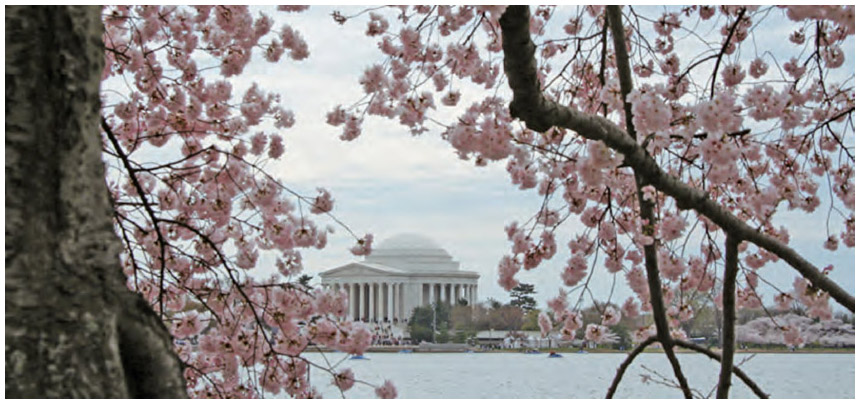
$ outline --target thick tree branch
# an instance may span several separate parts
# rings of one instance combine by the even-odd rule
[[[728,394],[731,383],[731,378],[735,340],[735,324],[736,320],[735,305],[736,296],[735,295],[736,278],[738,270],[738,241],[734,239],[730,234],[726,239],[726,255],[723,285],[723,316],[722,339],[722,353],[721,366],[716,394],[716,398],[728,398]]]
[[[635,141],[636,137],[636,133],[633,121],[632,105],[627,99],[633,88],[632,77],[627,50],[620,6],[606,6],[606,18],[612,35],[622,99],[624,106],[624,114],[627,132]]]
[[[529,18],[528,7],[510,6],[500,20],[503,33],[504,67],[514,96],[510,106],[511,115],[522,120],[529,129],[542,132],[556,126],[572,130],[588,139],[602,141],[607,146],[623,154],[628,165],[635,168],[650,185],[675,199],[678,207],[683,210],[694,209],[740,241],[746,240],[774,254],[791,266],[814,286],[828,293],[841,305],[854,312],[854,297],[822,273],[812,264],[791,248],[772,237],[758,231],[741,220],[710,198],[706,192],[692,187],[663,171],[654,159],[623,130],[609,120],[598,116],[586,114],[556,103],[543,96],[538,83],[536,63],[534,57],[535,46],[528,30]]]

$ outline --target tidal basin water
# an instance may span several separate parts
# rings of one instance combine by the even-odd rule
[[[603,398],[618,367],[625,358],[625,354],[565,353],[563,358],[550,359],[544,354],[502,353],[367,353],[368,360],[344,360],[340,366],[353,368],[357,379],[380,385],[384,379],[393,380],[400,398]],[[853,399],[855,395],[855,354],[757,354],[740,367],[772,398],[836,398]],[[674,381],[670,365],[662,354],[649,353],[640,355],[628,369],[616,394],[617,398],[683,398],[679,390],[653,382],[643,383],[643,374],[660,381],[655,373]],[[678,356],[691,387],[705,395],[711,392],[717,381],[719,363],[702,355],[685,353]],[[319,369],[312,369],[311,380],[325,398],[340,398],[340,393],[331,383],[331,377]],[[733,378],[730,398],[755,398],[754,394],[738,378]],[[358,383],[346,393],[346,398],[375,398],[373,388]],[[334,364],[346,356],[341,353],[328,353],[325,357]],[[311,354],[307,357],[317,363],[325,363],[320,354]],[[749,355],[736,353],[736,363]]]

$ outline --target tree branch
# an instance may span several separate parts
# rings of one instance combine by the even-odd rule
[[[619,367],[611,384],[608,390],[605,399],[612,399],[620,383],[626,370],[632,363],[637,356],[644,351],[645,348],[658,340],[656,336],[651,336],[641,343],[631,351]]]
[[[711,199],[705,191],[694,188],[663,171],[654,159],[624,131],[608,119],[593,115],[585,114],[554,102],[544,97],[540,90],[534,56],[535,46],[528,31],[529,17],[528,7],[510,6],[499,20],[503,33],[504,67],[514,97],[510,105],[510,112],[513,117],[521,119],[529,129],[544,132],[554,126],[569,129],[588,139],[602,141],[607,146],[623,154],[626,163],[637,170],[649,185],[674,198],[680,210],[694,209],[740,241],[746,240],[774,254],[791,266],[814,286],[828,293],[841,305],[854,312],[854,297],[822,273],[811,263],[785,244],[753,228]]]
[[[718,52],[717,60],[715,64],[711,79],[710,99],[713,99],[716,83],[716,78],[719,68],[722,57],[725,53],[739,23],[742,19],[746,10],[745,8],[741,8],[736,20],[731,27],[719,53]]]
[[[138,194],[147,213],[152,220],[153,228],[156,233],[160,251],[160,262],[159,289],[158,297],[159,315],[164,316],[164,283],[166,259],[165,253],[166,241],[161,232],[159,225],[159,221],[152,207],[146,197],[146,193],[136,176],[136,170],[132,167],[128,158],[104,117],[101,117],[100,124],[128,173],[129,178]]]
[[[657,332],[657,337],[664,349],[664,353],[671,365],[676,378],[685,398],[694,398],[674,351],[671,335],[664,305],[657,252],[655,243],[643,246],[645,258],[645,265],[654,322]],[[612,36],[624,109],[627,133],[636,142],[636,134],[633,122],[632,104],[626,99],[632,90],[632,77],[625,39],[620,6],[606,6],[606,17]],[[654,202],[643,197],[642,188],[648,184],[637,168],[633,167],[637,188],[637,196],[640,209],[640,217],[649,227],[653,237],[655,219],[654,208]]]
[[[723,285],[723,316],[722,339],[722,354],[721,365],[716,394],[717,399],[727,399],[731,383],[731,375],[732,371],[735,337],[735,323],[736,319],[735,306],[735,294],[736,278],[738,270],[738,241],[734,239],[731,235],[727,235],[726,242],[726,255]]]
[[[739,368],[736,366],[732,366],[732,372],[750,388],[756,396],[762,399],[766,399],[770,396],[761,389],[754,381]],[[674,345],[684,348],[692,350],[696,352],[704,354],[712,359],[719,361],[723,361],[721,355],[691,342],[679,340],[674,340]]]

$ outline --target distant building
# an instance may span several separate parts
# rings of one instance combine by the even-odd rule
[[[477,283],[479,276],[476,272],[461,271],[459,262],[453,260],[450,254],[432,240],[416,234],[399,234],[383,241],[363,261],[346,264],[320,273],[321,283],[325,287],[346,291],[349,299],[349,316],[353,321],[402,323],[407,322],[414,308],[437,302],[455,304],[463,298],[470,306],[478,301]]]

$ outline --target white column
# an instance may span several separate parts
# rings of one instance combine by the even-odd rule
[[[374,284],[369,282],[368,287],[367,301],[368,299],[367,308],[368,313],[367,316],[367,322],[369,323],[373,321],[374,314],[373,312],[375,304],[374,295]]]
[[[368,311],[367,318],[368,322],[372,322],[374,315],[375,302],[374,287],[374,283],[368,283],[368,304],[367,302]]]
[[[400,288],[399,283],[391,283],[391,301],[395,303],[391,305],[393,310],[391,316],[394,318],[400,318],[397,312],[400,310],[400,303],[397,299],[397,292]]]
[[[381,291],[378,283],[374,283],[374,296],[375,300],[373,305],[374,309],[372,315],[372,316],[374,320],[378,320],[379,316],[380,308],[380,301]]]
[[[374,302],[374,292],[373,283],[368,282],[367,286],[368,290],[367,295],[367,313],[366,317],[368,322],[371,322],[373,318],[373,310],[375,305]]]
[[[392,322],[394,317],[393,312],[393,295],[394,297],[393,290],[393,283],[387,283],[387,293],[388,303],[386,309],[387,319]]]
[[[396,297],[395,297],[397,309],[396,316],[402,322],[404,317],[407,315],[406,311],[405,303],[406,305],[403,290],[405,284],[401,282],[397,284],[396,293]]]
[[[364,283],[359,283],[359,309],[358,318],[360,322],[364,317],[365,305],[365,287]]]
[[[471,285],[467,285],[466,288],[467,300],[469,303],[469,305],[473,305],[472,296]]]
[[[396,310],[395,315],[398,319],[401,324],[403,319],[406,315],[406,306],[407,302],[405,300],[403,291],[406,283],[401,282],[396,285],[395,299],[396,303]]]
[[[375,312],[375,316],[377,321],[381,321],[384,317],[383,312],[384,314],[383,297],[383,285],[381,282],[376,284],[377,291],[376,308]]]
[[[471,286],[472,294],[472,300],[473,304],[477,304],[478,301],[477,286],[476,284]]]
[[[400,283],[392,283],[392,297],[393,301],[392,322],[394,318],[400,318],[399,314],[400,304],[398,299],[398,295],[400,287]]]
[[[472,285],[468,285],[467,289],[469,297],[468,298],[470,305],[474,305],[474,292],[473,287]]]
[[[384,282],[380,282],[378,286],[379,290],[379,294],[378,301],[379,304],[377,317],[379,321],[383,321],[386,316],[385,297],[386,297],[385,292],[384,286]]]

